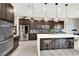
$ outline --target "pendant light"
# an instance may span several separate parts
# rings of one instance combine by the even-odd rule
[[[45,15],[44,19],[47,23],[48,20],[47,15],[47,3],[44,3],[45,7],[44,6]]]
[[[53,20],[56,22],[58,22],[58,10],[57,12],[58,7],[58,3],[55,3],[56,9],[56,18]]]
[[[31,19],[30,19],[32,23],[33,26],[33,24],[35,19],[33,15],[34,15],[34,3],[32,3],[31,6],[31,11],[32,11],[31,15]]]
[[[68,4],[65,4],[65,21],[66,21],[70,22],[68,21],[67,12],[67,8]],[[67,32],[70,28],[69,24],[65,24],[65,28]]]
[[[65,4],[66,10],[66,14],[65,12],[66,16],[65,14],[66,17],[65,17],[67,20],[67,8],[68,4]]]

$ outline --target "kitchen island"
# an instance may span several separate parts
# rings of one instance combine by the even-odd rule
[[[57,39],[57,38],[60,38],[61,39],[61,38],[75,38],[75,39],[78,39],[79,37],[78,35],[73,35],[73,34],[37,34],[37,49],[38,49],[38,54],[40,56],[40,52],[41,50],[40,50],[40,40],[45,39],[45,40],[50,38],[51,39],[52,38],[53,41],[53,38],[56,38]],[[76,48],[74,44],[74,48]],[[78,47],[77,48],[78,48]]]

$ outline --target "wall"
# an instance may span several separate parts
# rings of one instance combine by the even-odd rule
[[[68,18],[70,19],[65,19],[64,26],[64,31],[68,33],[73,33],[72,29],[77,29],[77,32],[79,32],[79,18]]]
[[[77,30],[79,33],[79,19],[75,19],[74,23],[76,24]]]
[[[16,26],[17,32],[17,34],[13,36],[19,36],[19,17],[17,15],[14,20],[14,26]]]

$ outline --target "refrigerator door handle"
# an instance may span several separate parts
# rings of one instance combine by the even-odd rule
[[[10,40],[6,40],[2,42],[0,42],[0,44],[2,44],[8,42]]]

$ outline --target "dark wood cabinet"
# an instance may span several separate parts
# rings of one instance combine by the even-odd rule
[[[10,22],[14,22],[14,17],[13,6],[9,3],[0,3],[0,19],[3,20]]]
[[[13,49],[16,49],[19,45],[19,36],[15,36],[17,37],[14,37],[13,42]]]
[[[11,22],[13,22],[14,17],[13,6],[11,4],[7,4],[7,9],[6,7],[7,11],[7,20]]]
[[[35,33],[30,33],[29,36],[29,40],[37,40],[37,34]]]
[[[49,20],[47,23],[50,27],[50,29],[53,28],[55,22],[53,20]]]
[[[7,9],[7,4],[5,3],[1,3],[1,19],[3,20],[7,20],[7,12],[6,7]]]
[[[19,19],[20,26],[21,25],[30,25],[30,19]]]
[[[34,24],[33,24],[32,28],[36,29],[40,29],[41,28],[40,25],[40,21],[38,20],[34,20]]]
[[[60,29],[64,29],[64,21],[59,21],[53,24],[55,25],[53,26],[57,25],[61,25],[62,28]]]
[[[0,5],[0,20],[1,18],[1,3]]]
[[[47,22],[43,20],[38,21],[40,20],[34,20],[26,19],[20,19],[19,23],[20,21],[20,25],[30,25],[30,29],[42,29],[42,25],[49,25],[49,29],[54,29],[54,26],[57,25],[61,25],[63,30],[64,26],[64,21],[60,21],[56,22],[52,20],[47,21]]]
[[[64,21],[59,21],[59,24],[62,25],[63,30],[64,28]]]

